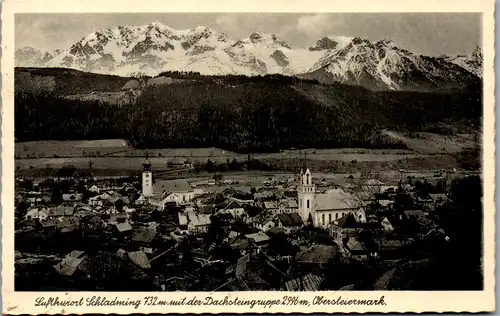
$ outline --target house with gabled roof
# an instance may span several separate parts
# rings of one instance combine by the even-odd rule
[[[54,267],[58,274],[65,276],[71,276],[75,273],[78,268],[78,267],[87,257],[84,251],[75,250],[70,253],[60,262],[58,264],[54,265]]]
[[[337,242],[341,242],[345,238],[358,231],[362,230],[362,225],[356,220],[355,215],[349,214],[345,216],[338,219],[334,221],[330,227],[330,234]]]
[[[46,220],[49,216],[48,211],[44,208],[33,208],[28,210],[24,217],[27,220],[32,219],[40,221],[42,221]]]
[[[264,201],[263,203],[264,209],[271,211],[274,214],[292,213],[298,211],[298,205],[296,200],[292,199],[282,199],[278,201],[272,200],[274,201]]]
[[[263,214],[261,214],[256,218],[254,219],[253,223],[254,227],[261,231],[265,232],[276,225],[277,224],[273,221],[274,217],[273,215],[267,212]]]
[[[68,206],[59,206],[57,207],[50,207],[48,213],[49,217],[55,217],[72,216],[74,213],[74,207]]]
[[[348,254],[352,259],[360,261],[364,261],[368,259],[368,251],[366,248],[360,241],[353,237],[350,237],[345,247],[346,251],[347,250]]]
[[[264,211],[265,210],[269,212],[273,212],[271,213],[276,214],[278,209],[278,202],[273,200],[274,201],[265,201],[261,204],[263,204]]]
[[[141,194],[137,199],[135,202],[136,205],[142,205],[148,202],[149,199],[143,195]]]
[[[63,194],[62,197],[63,201],[68,202],[72,202],[81,201],[83,196],[83,194],[79,193],[70,193],[66,194]]]
[[[299,230],[304,224],[299,214],[297,213],[284,213],[282,214],[278,214],[276,217],[277,226],[278,228],[282,228],[285,232],[286,234],[290,234]]]
[[[100,188],[96,185],[95,184],[91,186],[88,189],[88,191],[93,192],[99,194],[100,192]]]
[[[40,221],[40,223],[43,229],[46,230],[51,230],[56,228],[57,224],[56,219],[54,218],[49,218],[43,221]]]
[[[207,232],[208,228],[211,223],[210,214],[200,214],[193,212],[186,212],[188,224],[187,222],[188,231],[192,234],[196,234],[198,233]]]
[[[95,195],[97,196],[91,197],[88,200],[88,204],[91,206],[102,206],[104,203],[104,199],[99,195]]]
[[[381,226],[384,231],[389,232],[396,230],[402,227],[403,223],[403,214],[397,215],[392,214],[394,215],[389,215],[384,217],[381,222]]]
[[[246,238],[252,241],[253,244],[258,247],[263,247],[268,245],[270,238],[266,234],[262,232],[258,232],[258,233],[249,234],[245,235]]]

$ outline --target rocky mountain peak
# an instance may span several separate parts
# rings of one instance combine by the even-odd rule
[[[477,46],[473,52],[471,58],[477,61],[482,61],[483,57],[482,51],[481,47]]]
[[[416,55],[400,47],[388,39],[373,41],[359,37],[333,35],[320,38],[315,44],[307,49],[291,49],[289,45],[272,33],[252,32],[245,38],[234,41],[224,34],[205,26],[199,26],[189,29],[177,30],[157,21],[143,25],[129,26],[118,26],[114,28],[104,28],[89,34],[65,49],[48,52],[42,52],[31,47],[22,48],[16,51],[16,66],[35,67],[64,67],[94,72],[126,75],[139,72],[153,76],[164,71],[194,71],[203,74],[230,74],[261,75],[278,73],[288,75],[320,74],[329,80],[363,86],[381,90],[436,89],[440,82],[458,88],[482,76],[482,52],[478,46],[471,55],[453,57],[443,56],[436,58]]]
[[[309,50],[312,51],[317,51],[335,49],[339,43],[334,40],[328,37],[323,37],[323,38],[317,41],[316,44],[316,45],[309,47]]]
[[[248,41],[254,44],[260,43],[267,44],[276,44],[283,47],[290,49],[289,45],[285,42],[279,39],[276,35],[272,33],[257,32],[253,32],[248,36]],[[243,42],[247,42],[244,39]]]

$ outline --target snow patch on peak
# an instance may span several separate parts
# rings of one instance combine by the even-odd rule
[[[235,45],[236,46],[243,44],[257,44],[261,45],[272,46],[275,48],[279,46],[290,49],[289,45],[285,42],[276,37],[276,35],[271,33],[272,34],[261,32],[253,32],[246,38],[236,42]]]
[[[196,27],[191,29],[190,31],[193,32],[199,32],[208,31],[212,31],[209,27],[205,26],[198,26]]]
[[[355,38],[356,37],[342,36],[328,36],[327,38],[338,43],[337,49],[338,48],[342,48],[346,46],[352,42]]]
[[[331,80],[378,89],[387,89],[400,90],[438,85],[442,82],[461,83],[475,80],[469,72],[481,77],[482,67],[482,54],[479,46],[472,54],[465,56],[433,58],[415,55],[399,47],[393,42],[387,39],[372,42],[359,37],[331,35],[321,38],[316,44],[308,49],[292,49],[274,34],[262,32],[251,32],[248,37],[235,41],[228,38],[226,34],[215,31],[206,26],[199,26],[189,29],[177,30],[157,21],[149,24],[132,26],[118,26],[112,29],[104,28],[92,33],[65,49],[48,53],[41,52],[31,48],[26,48],[16,51],[16,66],[63,67],[102,73],[123,74],[146,72],[151,75],[170,70],[196,71],[205,74],[244,74],[251,75],[276,73],[290,75],[314,73],[320,70]]]

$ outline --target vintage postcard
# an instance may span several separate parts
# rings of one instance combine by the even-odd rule
[[[2,14],[2,306],[5,314],[162,313],[484,312],[495,310],[495,190],[494,1],[352,1],[340,4],[329,1],[109,1],[5,1]]]

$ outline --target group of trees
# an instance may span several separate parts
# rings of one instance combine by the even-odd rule
[[[213,172],[241,171],[244,170],[261,170],[268,171],[277,170],[271,164],[260,161],[257,159],[249,159],[246,161],[241,161],[239,162],[235,159],[229,161],[229,160],[225,163],[217,163],[209,159],[208,159],[206,163],[200,164],[195,165],[195,171],[197,172],[204,171],[212,173]]]
[[[382,135],[379,131],[385,127],[400,129],[418,129],[431,123],[444,120],[465,119],[479,120],[481,116],[481,100],[472,92],[452,94],[390,93],[377,93],[358,87],[337,85],[323,86],[300,82],[294,84],[297,79],[281,76],[242,78],[236,77],[235,81],[247,82],[228,87],[215,81],[173,84],[166,86],[149,86],[133,104],[118,107],[97,101],[66,100],[52,93],[41,94],[19,93],[15,99],[15,136],[18,141],[119,138],[126,138],[136,148],[195,147],[217,147],[242,152],[254,152],[277,151],[281,149],[310,147],[319,148],[358,147],[373,148],[406,148],[405,144]]]

